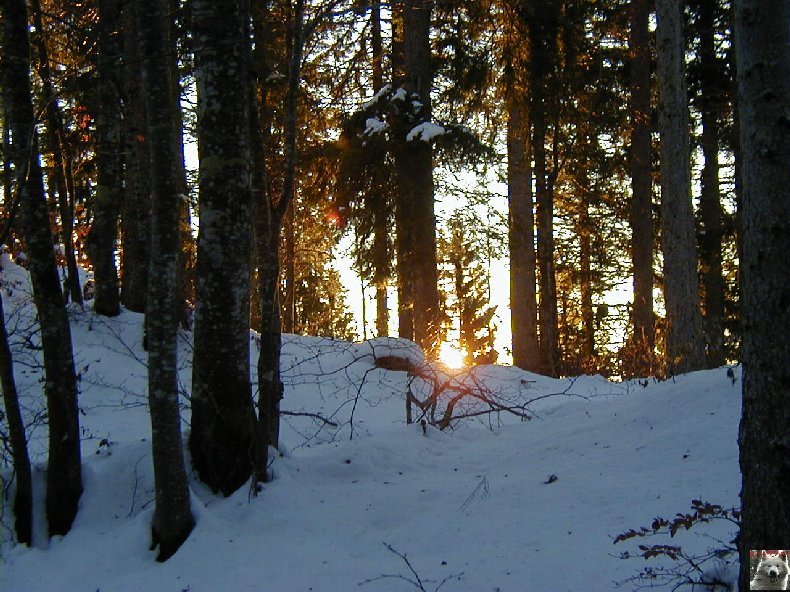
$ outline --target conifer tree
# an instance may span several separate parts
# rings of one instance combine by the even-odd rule
[[[790,528],[790,489],[787,485],[790,466],[787,444],[790,438],[790,367],[787,363],[790,331],[790,308],[787,303],[790,283],[790,168],[787,163],[790,152],[790,33],[787,4],[781,0],[736,0],[735,33],[743,179],[741,288],[743,297],[744,334],[742,354],[743,366],[743,407],[739,433],[742,513],[738,543],[740,559],[740,590],[749,589],[749,549],[772,549],[774,543],[785,540]]]

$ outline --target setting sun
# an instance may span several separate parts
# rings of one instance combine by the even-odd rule
[[[440,345],[439,356],[440,361],[446,366],[451,369],[462,369],[465,365],[465,352],[457,348],[450,343],[444,342]]]

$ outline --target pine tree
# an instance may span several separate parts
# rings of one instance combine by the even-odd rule
[[[685,47],[680,4],[673,0],[657,0],[657,32],[658,74],[660,94],[659,122],[661,141],[661,242],[664,261],[664,290],[667,318],[667,364],[671,373],[681,373],[703,368],[705,364],[700,299],[697,281],[697,263],[693,214],[691,200],[689,113],[684,64]]]
[[[630,124],[630,159],[629,163],[632,192],[630,212],[631,240],[631,255],[633,270],[632,348],[632,367],[627,369],[627,374],[641,376],[651,372],[651,360],[655,342],[654,333],[653,284],[653,243],[654,239],[652,175],[651,118],[651,56],[649,30],[650,4],[648,0],[631,0],[629,7],[630,32],[629,39],[630,92],[629,96]]]

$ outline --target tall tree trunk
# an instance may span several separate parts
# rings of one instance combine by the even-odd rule
[[[149,264],[151,192],[149,172],[149,157],[148,134],[143,80],[139,66],[141,59],[133,6],[127,3],[122,13],[125,59],[123,70],[124,95],[126,102],[124,125],[124,135],[126,156],[125,191],[122,214],[121,289],[121,301],[128,310],[140,313],[145,312]]]
[[[554,258],[553,214],[554,210],[553,178],[557,171],[548,169],[546,148],[547,132],[547,106],[550,96],[546,89],[552,77],[554,44],[556,36],[557,6],[552,2],[548,14],[535,15],[531,20],[529,29],[532,54],[530,77],[531,81],[531,97],[530,108],[533,130],[532,138],[537,210],[537,257],[539,273],[539,335],[543,372],[549,375],[557,375],[559,371],[559,337],[557,311],[557,297]]]
[[[389,228],[387,210],[387,193],[380,190],[376,196],[382,203],[378,203],[373,212],[374,222],[373,256],[375,269],[374,280],[376,291],[376,336],[385,336],[389,334],[388,286],[390,258],[389,239]],[[371,13],[370,17],[371,27],[372,84],[374,93],[378,92],[384,85],[383,56],[383,50],[381,26],[381,1],[375,0],[371,5]]]
[[[32,541],[32,506],[33,502],[31,468],[28,452],[25,428],[20,409],[14,374],[13,361],[7,333],[2,296],[2,289],[0,289],[0,382],[2,386],[4,404],[8,427],[16,486],[13,507],[17,541],[21,544],[30,545]]]
[[[51,156],[51,165],[49,170],[50,190],[56,195],[61,224],[61,235],[67,267],[67,272],[64,288],[64,296],[81,305],[83,301],[73,240],[73,199],[69,194],[71,188],[68,182],[71,166],[71,156],[68,154],[60,102],[55,93],[45,37],[41,6],[39,0],[32,0],[31,5],[36,34],[32,37],[39,59],[39,71],[45,103],[47,138],[47,149]]]
[[[180,199],[179,236],[179,274],[178,278],[179,300],[176,307],[182,327],[189,327],[190,305],[195,303],[196,280],[195,276],[196,256],[196,244],[192,229],[189,196],[189,190],[186,173],[184,145],[183,140],[183,115],[181,107],[181,85],[179,68],[178,49],[179,30],[175,16],[180,9],[181,0],[170,0],[169,25],[170,43],[174,50],[168,55],[171,72],[171,107],[173,111],[176,128],[178,132],[175,138],[177,158],[177,169]]]
[[[97,181],[93,224],[88,237],[89,254],[93,264],[95,288],[94,309],[97,314],[114,317],[120,313],[120,302],[115,255],[118,219],[124,193],[123,180],[122,120],[119,71],[121,63],[122,43],[119,27],[121,20],[119,0],[99,0],[99,48],[97,62],[99,97],[96,119],[96,155]]]
[[[531,170],[528,145],[529,129],[526,110],[526,96],[511,96],[508,105],[508,208],[510,263],[510,299],[513,363],[519,367],[536,373],[541,369],[537,328],[536,269],[535,237]]]
[[[178,134],[171,105],[171,85],[167,56],[173,49],[168,33],[168,13],[166,0],[140,0],[136,3],[138,32],[144,73],[143,77],[148,126],[147,141],[150,150],[151,196],[151,251],[147,300],[146,323],[148,342],[148,380],[156,502],[152,526],[152,547],[159,546],[158,561],[164,561],[174,554],[189,535],[194,525],[184,458],[178,401],[177,350],[177,280],[179,257],[179,232],[180,196],[176,144]]]
[[[595,314],[593,308],[592,264],[592,235],[593,231],[590,213],[590,182],[586,167],[582,165],[579,172],[579,178],[577,190],[579,191],[579,210],[576,233],[579,238],[579,277],[580,305],[582,321],[582,338],[581,351],[584,371],[589,373],[595,370],[593,366],[595,358]],[[587,145],[579,147],[582,153],[588,149]],[[582,133],[587,133],[585,129]]]
[[[432,148],[430,144],[419,139],[408,141],[406,136],[413,126],[431,119],[431,100],[430,93],[432,80],[430,34],[432,0],[404,0],[402,8],[403,26],[403,78],[397,81],[407,92],[404,117],[405,121],[395,154],[398,194],[396,211],[400,221],[397,225],[399,232],[406,231],[406,235],[398,240],[405,243],[399,253],[399,266],[401,273],[408,275],[404,296],[410,291],[413,300],[412,313],[412,327],[414,340],[429,354],[434,353],[439,346],[440,322],[436,244],[436,223],[434,211],[434,194]],[[415,119],[415,98],[421,105]]]
[[[82,485],[76,377],[74,369],[70,329],[59,281],[39,160],[31,92],[27,11],[24,0],[2,0],[4,68],[3,84],[4,100],[12,138],[10,152],[15,165],[17,189],[19,193],[23,233],[26,243],[32,287],[40,325],[49,425],[49,450],[46,507],[50,536],[66,534],[70,529],[77,512]]]
[[[700,23],[701,96],[702,136],[701,142],[704,159],[701,182],[700,213],[701,228],[698,241],[702,276],[704,320],[704,326],[707,339],[707,365],[712,368],[725,364],[724,339],[724,314],[725,286],[722,271],[723,212],[720,195],[719,176],[719,119],[723,100],[717,93],[718,79],[725,75],[718,66],[715,47],[715,13],[717,0],[702,0],[700,6]]]
[[[650,94],[651,66],[649,27],[650,5],[649,0],[632,0],[630,4],[630,35],[629,40],[630,62],[630,99],[629,108],[631,120],[630,153],[629,163],[632,191],[630,214],[631,238],[631,256],[633,268],[633,289],[634,297],[632,313],[634,358],[633,367],[628,369],[628,374],[644,376],[652,371],[651,359],[654,346],[653,270],[653,242],[654,238],[652,177],[651,116]]]
[[[252,474],[256,451],[256,428],[250,381],[249,334],[249,306],[251,230],[251,205],[248,92],[227,92],[232,88],[247,89],[249,70],[249,5],[246,1],[226,0],[196,0],[192,6],[196,77],[198,92],[198,129],[200,180],[200,210],[197,268],[197,304],[195,314],[192,398],[192,420],[189,444],[194,466],[200,477],[213,491],[229,495],[241,486]]]
[[[790,526],[790,368],[787,362],[790,349],[790,184],[790,118],[790,9],[784,0],[737,0],[735,25],[742,160],[743,221],[743,254],[740,277],[744,319],[743,360],[743,413],[739,431],[740,465],[742,473],[740,551],[740,590],[747,590],[749,578],[749,549],[776,549],[773,545],[786,541]]]
[[[670,374],[682,373],[703,368],[705,364],[704,339],[700,309],[700,300],[697,277],[697,264],[694,221],[691,197],[689,117],[684,65],[685,47],[680,4],[674,0],[657,0],[657,40],[660,105],[659,115],[661,160],[661,217],[662,251],[664,259],[664,290],[667,318],[667,367]]]

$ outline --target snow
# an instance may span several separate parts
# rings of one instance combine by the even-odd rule
[[[407,141],[421,140],[427,142],[429,142],[439,136],[444,135],[447,131],[444,127],[432,122],[424,122],[413,128],[406,136]]]
[[[273,479],[256,498],[245,486],[228,498],[215,497],[191,474],[192,504],[198,525],[181,549],[163,565],[148,548],[153,489],[141,315],[125,311],[113,320],[71,308],[76,364],[81,371],[81,421],[85,489],[71,533],[46,542],[43,514],[47,430],[39,425],[29,433],[37,498],[34,548],[13,544],[9,503],[5,504],[2,535],[2,591],[7,592],[87,590],[93,592],[263,590],[341,592],[349,591],[396,592],[417,589],[403,578],[414,578],[399,553],[404,554],[431,591],[446,577],[442,590],[458,592],[608,591],[647,565],[670,565],[659,560],[620,560],[619,554],[642,543],[680,544],[688,552],[703,552],[713,544],[707,536],[730,542],[734,535],[732,524],[714,521],[701,532],[680,532],[672,539],[639,539],[612,546],[615,535],[688,510],[692,498],[728,506],[737,506],[740,483],[737,442],[740,401],[739,368],[734,385],[723,368],[681,376],[673,380],[613,383],[595,375],[557,381],[509,367],[484,366],[453,376],[429,365],[416,344],[388,337],[355,344],[316,337],[284,336],[282,367],[286,384],[281,453],[273,456]],[[376,361],[387,356],[401,357],[438,379],[458,385],[479,385],[507,400],[528,400],[530,421],[505,413],[463,419],[446,430],[405,424],[404,396],[409,384],[408,372],[376,368]],[[24,332],[31,311],[25,272],[3,255],[4,295],[9,328]],[[16,370],[22,402],[28,418],[43,408],[38,371],[30,366],[31,354],[21,356],[21,334],[12,338],[19,363]],[[189,334],[180,339],[181,383],[186,393],[190,384]],[[722,575],[733,583],[738,565],[730,565]],[[258,346],[250,339],[254,363]]]
[[[388,128],[388,124],[385,122],[375,117],[367,118],[364,133],[363,131],[364,135],[372,135],[383,131]]]
[[[391,84],[386,84],[378,91],[367,101],[363,105],[361,110],[366,110],[370,108],[374,105],[386,95],[391,91]]]

